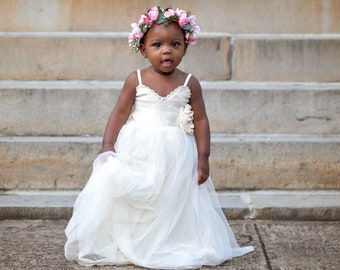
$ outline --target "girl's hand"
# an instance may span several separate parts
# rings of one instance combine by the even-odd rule
[[[199,185],[205,183],[209,176],[209,164],[208,157],[198,157],[198,168],[197,166],[198,172],[198,183]]]

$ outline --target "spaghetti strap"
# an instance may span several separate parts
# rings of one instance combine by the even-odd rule
[[[139,85],[142,85],[141,73],[140,70],[137,70],[138,81]]]
[[[185,81],[184,86],[187,86],[188,83],[192,75],[193,74],[188,74],[188,75]]]

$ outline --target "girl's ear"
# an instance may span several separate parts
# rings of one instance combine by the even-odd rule
[[[147,58],[147,54],[144,43],[143,43],[141,44],[140,45],[140,52],[144,58]]]
[[[188,44],[185,44],[183,56],[185,56],[186,52],[187,52]]]

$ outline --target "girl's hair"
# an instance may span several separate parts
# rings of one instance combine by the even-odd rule
[[[153,23],[159,24],[163,24],[167,25],[173,22],[177,22],[180,28],[183,30],[184,34],[185,42],[187,45],[191,44],[195,44],[199,33],[200,29],[196,22],[196,15],[190,15],[190,11],[179,10],[178,7],[176,10],[169,8],[164,9],[158,6],[155,6],[148,10],[147,14],[143,14],[140,18],[138,23],[131,23],[132,31],[128,37],[129,46],[136,52],[138,52],[140,48],[140,44],[143,42],[143,38],[146,33]]]

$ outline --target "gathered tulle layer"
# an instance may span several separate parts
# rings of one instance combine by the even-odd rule
[[[252,247],[240,248],[237,243],[219,204],[211,178],[203,185],[197,185],[197,152],[194,137],[176,127],[165,126],[163,127],[145,126],[141,129],[136,122],[130,121],[122,128],[115,147],[117,152],[106,152],[99,155],[94,162],[92,175],[75,202],[73,215],[66,229],[67,242],[65,246],[65,257],[70,260],[75,260],[84,265],[121,264],[132,263],[144,267],[162,269],[197,268],[203,265],[216,265],[233,257],[240,256],[252,251]]]

